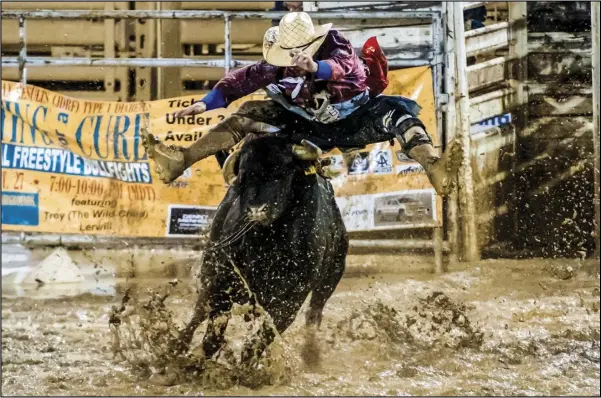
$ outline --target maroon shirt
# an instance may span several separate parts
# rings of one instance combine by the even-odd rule
[[[278,67],[269,64],[264,60],[231,72],[219,81],[215,86],[222,94],[227,104],[272,84],[277,84],[291,104],[310,108],[313,104],[313,95],[325,90],[331,95],[330,102],[334,104],[346,101],[366,91],[367,87],[366,79],[369,72],[362,60],[356,54],[350,42],[335,30],[330,30],[321,46],[313,58],[316,61],[324,61],[330,66],[332,73],[328,80],[318,80],[313,73],[307,73],[303,87],[293,100],[292,93],[298,85],[293,82],[282,82],[283,79],[302,76],[303,72],[295,67]]]

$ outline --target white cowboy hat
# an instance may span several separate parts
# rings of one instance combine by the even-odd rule
[[[314,26],[309,14],[302,12],[289,12],[281,20],[278,27],[271,27],[265,34],[263,42],[263,56],[268,63],[277,66],[285,67],[292,66],[292,57],[290,54],[293,49],[298,49],[309,55],[313,56],[317,51],[325,39],[328,32],[332,27],[331,23],[323,25]]]

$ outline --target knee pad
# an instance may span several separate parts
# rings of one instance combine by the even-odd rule
[[[419,145],[428,144],[432,145],[432,141],[430,136],[426,131],[423,125],[419,119],[415,118],[418,121],[411,124],[406,125],[401,128],[397,128],[394,132],[397,139],[403,148],[403,152],[407,153],[413,148]]]

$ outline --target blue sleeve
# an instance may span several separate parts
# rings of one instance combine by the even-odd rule
[[[219,108],[224,108],[227,104],[222,93],[218,88],[215,88],[209,92],[201,101],[201,102],[205,103],[207,111]]]
[[[332,73],[332,70],[330,66],[327,62],[323,61],[317,61],[318,67],[317,72],[316,70],[315,76],[320,79],[327,80],[331,77]]]

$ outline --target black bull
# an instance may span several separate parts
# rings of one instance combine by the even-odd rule
[[[274,327],[281,334],[290,326],[310,292],[311,298],[306,319],[307,326],[320,326],[323,309],[343,275],[348,247],[348,236],[330,183],[315,172],[314,163],[320,151],[308,143],[293,145],[283,137],[263,136],[249,141],[237,152],[230,156],[223,167],[226,180],[231,184],[211,226],[210,242],[204,254],[200,278],[199,295],[192,320],[181,333],[182,350],[187,348],[198,325],[208,317],[209,321],[203,342],[205,357],[212,357],[225,343],[224,334],[233,304],[250,304],[245,319],[249,320],[260,313],[257,303],[270,315],[274,325],[266,321],[243,349],[242,358],[244,362],[259,356],[275,337]]]

